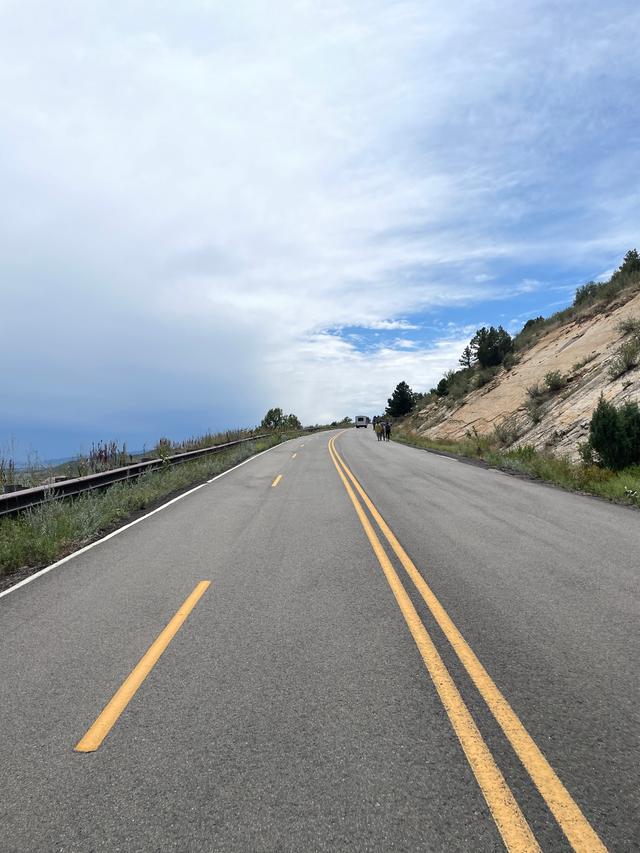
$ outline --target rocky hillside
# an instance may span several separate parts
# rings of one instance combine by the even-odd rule
[[[486,385],[474,388],[458,400],[430,395],[427,403],[406,419],[405,427],[429,439],[460,440],[475,432],[481,435],[497,432],[504,444],[512,446],[527,445],[578,460],[578,445],[587,437],[591,415],[601,394],[617,405],[630,400],[640,401],[640,294],[636,286],[623,292],[607,304],[596,303],[568,320],[546,331],[530,346],[516,353],[515,362],[508,370],[504,365]]]

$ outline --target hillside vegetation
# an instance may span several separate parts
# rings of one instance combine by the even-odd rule
[[[636,250],[631,250],[610,280],[602,283],[590,282],[578,289],[572,305],[548,318],[533,317],[513,339],[501,327],[479,330],[462,353],[460,370],[448,373],[428,395],[417,395],[413,410],[402,423],[402,432],[427,440],[450,443],[490,439],[502,448],[528,448],[575,462],[585,453],[583,445],[589,436],[590,421],[601,397],[618,408],[640,399],[640,260]]]

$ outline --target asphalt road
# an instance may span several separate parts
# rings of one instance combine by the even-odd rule
[[[369,506],[326,445],[333,434],[323,433],[283,444],[0,599],[0,851],[389,851],[597,850],[640,851],[639,588],[640,516],[633,511],[391,443],[378,443],[369,428],[340,434],[334,446],[373,504]],[[209,585],[95,751],[81,753],[73,749],[200,580]],[[376,509],[404,549],[406,559],[394,551],[375,519]],[[430,606],[410,577],[411,564],[429,586]]]

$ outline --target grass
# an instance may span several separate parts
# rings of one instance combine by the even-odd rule
[[[103,491],[85,493],[73,500],[54,500],[14,517],[0,519],[0,578],[19,569],[42,567],[95,540],[140,511],[151,507],[166,498],[221,473],[257,453],[301,433],[290,433],[257,440],[194,461],[148,473],[134,481],[116,484]]]
[[[525,474],[569,490],[592,494],[614,502],[640,507],[640,466],[631,467],[618,472],[613,472],[595,465],[574,463],[567,459],[538,451],[529,446],[509,450],[501,448],[497,437],[470,435],[463,441],[431,440],[411,433],[395,431],[394,440],[408,445],[447,452],[464,457],[483,460],[492,466]]]

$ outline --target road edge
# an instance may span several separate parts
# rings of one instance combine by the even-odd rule
[[[251,456],[234,466],[222,472],[214,477],[183,492],[150,511],[126,523],[105,535],[43,568],[38,570],[0,592],[0,599],[6,596],[76,557],[81,555],[156,514],[180,500],[209,485],[224,476],[278,447],[281,447],[288,442],[297,439],[288,439]]]

